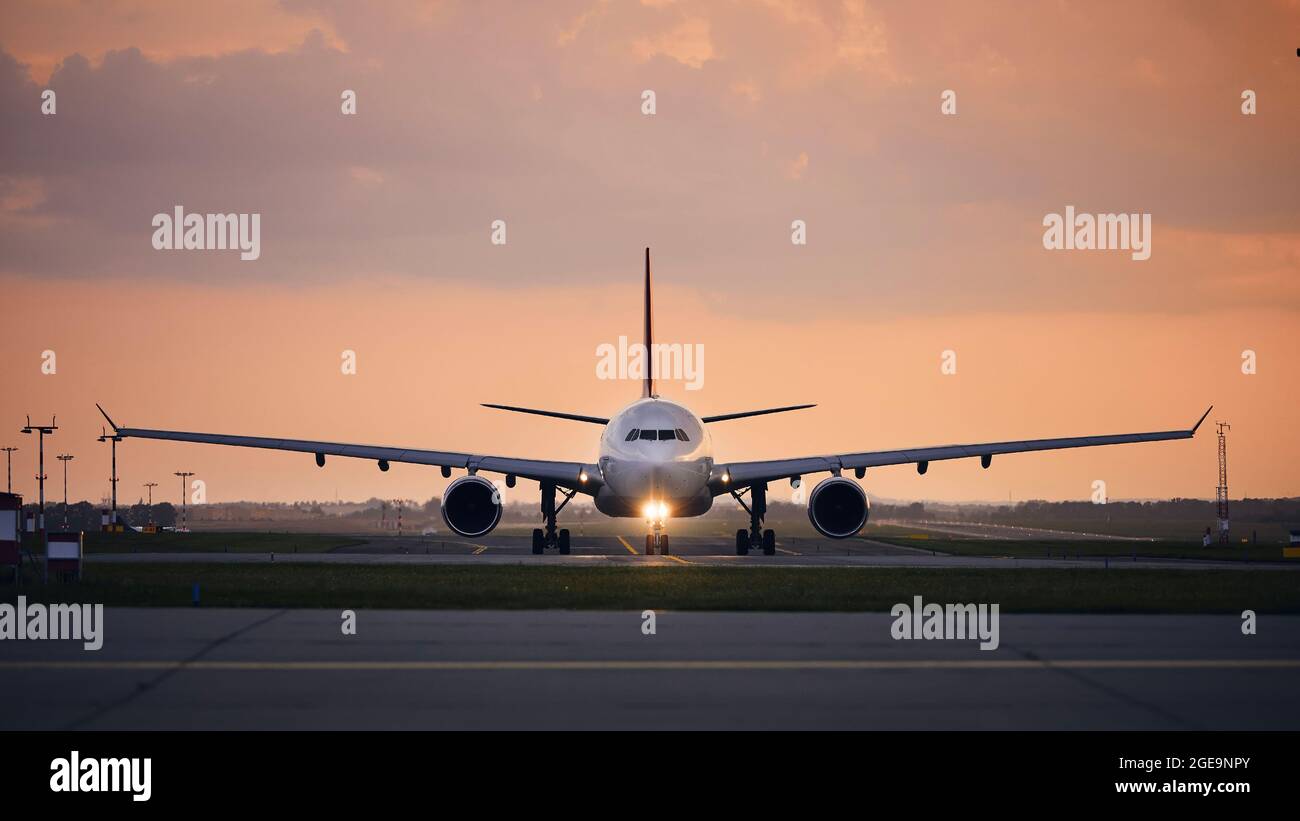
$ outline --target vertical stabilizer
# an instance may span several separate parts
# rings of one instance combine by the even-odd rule
[[[657,393],[655,379],[656,358],[653,354],[653,320],[650,257],[650,250],[647,246],[645,250],[644,316],[644,328],[643,341],[645,346],[646,366],[642,398],[657,398]]]

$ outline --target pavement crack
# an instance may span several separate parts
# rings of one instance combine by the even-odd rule
[[[268,623],[286,613],[287,609],[281,609],[209,642],[191,655],[145,682],[138,682],[134,690],[122,697],[96,708],[86,715],[65,725],[62,729],[69,730],[83,729],[112,712],[126,706],[145,694],[154,690],[165,681],[223,645],[255,629]]]
[[[1042,664],[1045,668],[1058,673],[1083,685],[1132,706],[1149,712],[1185,730],[1204,730],[1205,727],[1184,718],[1158,705],[1130,695],[1118,689],[1105,684],[1076,669],[1061,667],[1031,651],[1021,649],[1003,643],[1004,647],[1027,660]]]

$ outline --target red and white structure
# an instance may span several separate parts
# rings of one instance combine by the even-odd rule
[[[65,532],[49,532],[47,536],[45,581],[49,581],[51,574],[66,580],[79,580],[81,576],[83,557],[83,537],[80,531],[69,531]]]
[[[16,581],[18,577],[21,553],[22,499],[20,495],[9,493],[0,493],[0,569],[11,567]]]

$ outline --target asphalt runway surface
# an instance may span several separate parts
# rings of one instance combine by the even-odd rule
[[[644,536],[572,536],[572,554],[563,557],[553,549],[540,556],[532,555],[529,536],[494,533],[474,541],[458,537],[376,537],[357,545],[340,548],[327,553],[152,552],[88,554],[87,563],[180,562],[257,563],[274,561],[281,562],[362,564],[597,565],[664,566],[799,566],[866,567],[1041,568],[1106,567],[1204,569],[1300,569],[1300,562],[1235,562],[1142,558],[1140,545],[1134,545],[1132,557],[1106,558],[1069,555],[1065,546],[1040,558],[988,557],[945,555],[925,548],[894,545],[859,537],[840,541],[810,537],[778,538],[776,556],[766,556],[756,550],[745,556],[736,556],[733,542],[720,537],[670,536],[671,556],[644,555]]]
[[[974,640],[893,640],[889,614],[659,612],[653,636],[643,634],[641,612],[509,611],[359,611],[356,635],[343,636],[339,610],[109,609],[105,612],[102,650],[89,653],[74,641],[5,641],[0,647],[0,695],[10,707],[0,713],[2,729],[1072,729],[1299,730],[1300,722],[1300,616],[1260,616],[1257,635],[1243,636],[1236,615],[1002,615],[998,650],[982,651]]]

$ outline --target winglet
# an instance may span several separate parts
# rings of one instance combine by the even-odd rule
[[[1212,410],[1214,406],[1210,406],[1207,410],[1192,428],[1191,427],[1190,433],[1194,435],[1197,430]]]
[[[96,407],[108,422],[110,426],[114,428],[115,433],[119,432],[119,428],[115,423],[98,403],[96,403]]]

